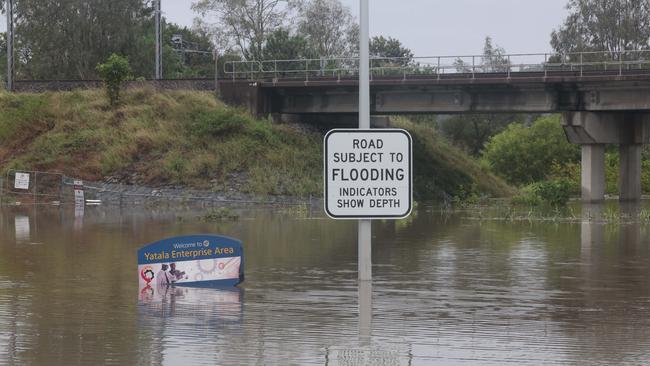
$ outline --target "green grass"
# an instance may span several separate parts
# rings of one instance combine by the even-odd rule
[[[121,106],[111,109],[102,90],[36,94],[11,94],[0,91],[0,173],[10,169],[25,169],[62,172],[67,175],[87,180],[100,180],[110,176],[118,177],[127,183],[154,186],[176,185],[213,191],[232,190],[259,195],[321,196],[322,192],[322,134],[310,133],[291,125],[275,124],[267,120],[258,120],[241,110],[226,106],[208,92],[176,91],[160,91],[144,88],[124,92]],[[414,123],[397,117],[395,125],[410,131],[414,138],[415,197],[424,200],[452,196],[464,199],[471,195],[510,196],[514,191],[500,179],[480,167],[478,163],[440,137],[433,127]]]
[[[405,129],[410,132],[413,138],[414,170],[414,188],[417,199],[439,199],[446,195],[453,197],[461,201],[471,200],[473,196],[482,194],[494,197],[508,197],[514,195],[516,191],[503,180],[481,166],[478,162],[443,138],[432,125],[414,123],[404,118],[393,118],[393,126]]]

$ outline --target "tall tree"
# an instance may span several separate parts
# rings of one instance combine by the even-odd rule
[[[7,76],[7,43],[6,32],[2,32],[1,34],[0,32],[0,80],[6,80]]]
[[[23,77],[39,79],[50,78],[58,79],[75,78],[84,79],[96,77],[96,65],[104,60],[112,53],[127,55],[137,52],[136,48],[138,39],[143,32],[142,20],[151,16],[152,10],[149,1],[139,0],[47,0],[20,0],[15,3],[16,24],[17,72]]]
[[[369,48],[371,57],[388,58],[399,58],[400,60],[392,61],[405,65],[411,64],[414,56],[412,51],[404,46],[399,40],[391,37],[386,38],[383,36],[376,36],[371,39]]]
[[[264,46],[267,36],[285,24],[286,17],[289,7],[289,0],[198,0],[191,5],[194,10],[203,16],[215,16],[216,24],[206,24],[217,37],[227,40],[230,46],[236,47],[247,60],[261,59]]]
[[[307,59],[315,57],[315,51],[310,48],[305,38],[301,35],[297,34],[293,34],[287,29],[278,29],[267,37],[263,50],[263,56],[265,60],[286,60]]]
[[[439,120],[438,125],[443,134],[456,144],[464,148],[471,154],[475,156],[479,155],[491,137],[502,131],[509,125],[517,120],[518,116],[511,114],[473,114],[469,115],[461,115]],[[506,72],[509,65],[505,49],[494,43],[491,37],[487,36],[484,42],[483,52],[480,62],[473,66],[469,64],[461,59],[457,59],[454,64],[458,72],[472,72],[472,68],[475,72]]]
[[[345,6],[338,0],[307,0],[294,2],[298,11],[297,22],[297,27],[298,33],[304,36],[307,40],[311,48],[315,50],[320,57],[332,57],[344,55],[354,54],[358,48],[358,26],[356,20],[352,15],[350,9]]]
[[[569,14],[564,23],[559,29],[553,31],[551,35],[551,45],[555,51],[561,54],[584,51],[609,51],[613,56],[624,50],[650,49],[650,0],[569,0],[567,7]]]

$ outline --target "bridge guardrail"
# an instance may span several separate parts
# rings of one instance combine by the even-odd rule
[[[371,77],[388,76],[397,76],[406,79],[410,76],[430,75],[439,78],[444,75],[460,74],[474,78],[478,74],[487,74],[496,73],[507,74],[508,79],[513,73],[530,72],[543,72],[547,75],[556,72],[576,72],[581,76],[585,73],[598,71],[617,72],[621,75],[630,70],[650,70],[650,50],[628,50],[626,51],[595,51],[563,54],[549,53],[477,55],[409,57],[371,57],[370,64]],[[300,79],[308,82],[312,78],[325,77],[342,78],[358,76],[359,67],[359,57],[327,57],[316,59],[277,60],[229,61],[224,64],[224,73],[234,80],[241,79],[253,80],[266,79]]]

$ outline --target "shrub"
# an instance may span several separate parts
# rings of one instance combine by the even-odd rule
[[[191,121],[189,125],[190,133],[198,137],[209,136],[215,137],[229,135],[240,131],[252,122],[250,118],[232,108],[222,108],[217,110],[205,111],[198,111],[193,113],[190,117]]]
[[[131,77],[132,72],[127,58],[116,54],[112,54],[105,63],[97,65],[96,69],[99,74],[105,83],[110,105],[115,107],[120,101],[120,93],[123,82],[127,80]]]
[[[509,182],[517,185],[528,184],[546,179],[550,176],[552,166],[556,163],[563,163],[579,161],[580,157],[580,146],[569,144],[559,121],[559,116],[546,116],[540,118],[530,127],[525,127],[519,124],[512,124],[506,130],[492,138],[486,147],[483,158],[492,171],[503,177]]]
[[[523,188],[521,194],[513,198],[513,202],[519,204],[525,204],[533,206],[537,206],[545,204],[552,206],[565,206],[568,202],[570,198],[573,186],[571,181],[568,179],[555,179],[534,183]]]

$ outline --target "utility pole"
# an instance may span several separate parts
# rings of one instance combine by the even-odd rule
[[[215,68],[214,83],[216,97],[220,97],[220,91],[218,79],[218,52],[215,46],[213,53],[213,55],[215,64]]]
[[[161,0],[154,0],[155,31],[155,79],[159,80],[162,79],[162,42],[161,19]]]
[[[14,32],[13,11],[14,9],[13,4],[14,0],[6,0],[5,5],[6,5],[7,25],[7,86],[7,91],[14,91],[14,43]]]
[[[369,65],[369,0],[360,0],[360,53],[359,76],[359,129],[370,129],[370,106]],[[372,221],[368,219],[363,219],[358,221],[358,275],[360,281],[372,281],[371,237],[372,227]]]

